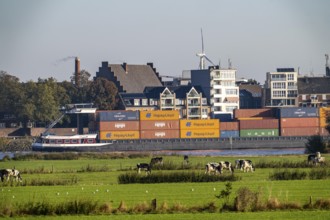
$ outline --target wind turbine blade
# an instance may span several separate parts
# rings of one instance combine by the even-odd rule
[[[214,66],[216,66],[208,57],[204,56],[206,60],[207,60]]]
[[[201,32],[202,46],[202,54],[204,54],[204,48],[203,35],[202,29],[201,27]]]

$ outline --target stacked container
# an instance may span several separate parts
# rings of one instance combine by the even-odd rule
[[[323,107],[319,109],[319,113],[320,129],[320,135],[322,136],[326,136],[330,135],[328,131],[324,128],[327,126],[326,118],[330,116],[330,107]]]
[[[218,119],[210,119],[206,120],[200,119],[197,119],[193,120],[180,120],[180,138],[219,138],[220,136],[220,124]]]
[[[173,110],[156,110],[152,111],[140,111],[140,135],[141,139],[166,139],[179,138],[179,111]]]
[[[241,120],[239,121],[240,131],[240,137],[251,137],[270,136],[279,136],[279,120],[277,119],[261,119],[263,120],[251,118],[248,120]]]
[[[304,107],[299,108],[295,107],[290,108],[279,108],[277,114],[280,120],[280,132],[281,136],[305,136],[318,135],[320,131],[319,122],[320,124],[319,113],[318,108]]]
[[[237,121],[233,122],[220,122],[220,137],[222,138],[239,137],[239,122]]]
[[[263,108],[261,109],[234,109],[233,114],[233,118],[236,120],[242,120],[251,118],[256,119],[256,118],[260,119],[267,118],[273,118],[274,116],[274,110],[270,108]]]
[[[139,125],[139,111],[97,111],[97,126],[100,133],[100,141],[117,140],[127,140],[138,139],[140,138]]]

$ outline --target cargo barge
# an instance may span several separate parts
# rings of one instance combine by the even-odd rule
[[[96,111],[96,109],[75,108],[65,112],[71,114],[93,113],[95,115],[93,123],[94,127],[89,129],[95,134],[81,134],[69,136],[50,135],[47,131],[43,133],[32,146],[33,151],[89,151],[94,152],[117,151],[151,151],[174,150],[219,150],[242,149],[261,149],[270,148],[274,149],[293,148],[304,148],[310,136],[320,134],[320,130],[325,127],[320,126],[320,121],[324,120],[324,116],[319,117],[319,109],[289,108],[277,110],[277,116],[271,113],[275,111],[268,109],[260,109],[238,110],[234,111],[234,117],[235,121],[229,122],[221,122],[217,119],[180,119],[180,115],[179,111],[168,110],[142,111]],[[324,135],[323,138],[329,141],[329,135]]]

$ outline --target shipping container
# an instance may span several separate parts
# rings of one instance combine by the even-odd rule
[[[277,117],[280,118],[302,118],[315,117],[319,117],[319,112],[318,108],[310,107],[285,107],[277,109]]]
[[[140,132],[138,131],[100,131],[100,140],[128,140],[139,139],[140,137]]]
[[[98,127],[99,131],[130,131],[139,130],[139,126],[140,122],[138,121],[100,121],[102,122],[98,122]]]
[[[139,111],[97,111],[97,120],[98,122],[103,121],[138,121],[139,119]]]
[[[320,127],[324,128],[325,126],[326,128],[327,124],[326,120],[329,115],[330,117],[330,107],[323,107],[319,109],[320,119]]]
[[[320,130],[320,135],[323,136],[329,136],[330,134],[324,127],[321,127]]]
[[[180,138],[219,138],[220,136],[220,130],[218,129],[182,129],[184,130],[180,130]]]
[[[274,110],[271,108],[262,108],[260,109],[234,109],[233,114],[234,119],[241,118],[261,117],[274,117]]]
[[[233,122],[220,122],[220,129],[221,131],[232,130],[239,130],[239,122],[237,121]]]
[[[231,122],[233,121],[232,116],[232,114],[228,113],[221,114],[217,114],[211,113],[211,118],[213,119],[217,119],[221,121],[219,122]]]
[[[278,129],[279,127],[279,120],[277,119],[264,119],[262,120],[245,120],[239,121],[239,125],[240,129]]]
[[[183,119],[185,120],[180,120],[180,128],[181,130],[186,129],[219,129],[219,120],[217,119],[211,119],[205,120],[201,119],[189,120]]]
[[[180,133],[179,129],[175,129],[177,130],[141,130],[140,135],[141,139],[171,139],[175,138],[176,139],[180,137]]]
[[[315,118],[281,118],[280,121],[280,127],[282,128],[286,128],[303,127],[318,127],[319,125],[319,118],[313,117]]]
[[[180,111],[174,110],[151,110],[147,111],[140,111],[140,119],[141,121],[148,120],[179,120],[180,117],[179,112]]]
[[[318,127],[297,127],[295,128],[281,128],[280,130],[281,136],[307,136],[318,135],[320,131],[320,128]]]
[[[279,130],[277,129],[241,129],[240,132],[240,137],[268,137],[279,136]]]
[[[153,130],[162,129],[166,130],[171,129],[178,130],[179,128],[179,120],[164,120],[162,121],[159,120],[155,121],[140,121],[140,130]]]
[[[239,131],[237,130],[228,130],[222,131],[221,129],[220,134],[220,138],[227,138],[234,137],[232,138],[236,137],[239,137]]]

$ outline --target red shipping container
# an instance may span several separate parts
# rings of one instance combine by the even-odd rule
[[[239,121],[240,130],[241,129],[278,129],[279,127],[279,120],[277,119],[263,119],[261,120],[243,120]]]
[[[235,119],[238,118],[242,118],[259,117],[274,117],[274,110],[270,108],[264,108],[260,109],[234,109],[233,115]]]
[[[141,130],[140,134],[140,138],[143,139],[166,139],[177,138],[181,137],[179,135],[180,133],[178,129],[176,130]]]
[[[220,122],[220,130],[223,131],[239,130],[239,122],[235,121],[237,122]]]
[[[307,136],[318,135],[320,131],[320,128],[318,127],[297,127],[295,128],[282,128],[280,129],[281,133],[280,135],[283,136]]]
[[[130,131],[139,130],[139,121],[100,121],[102,122],[98,122],[98,127],[100,131]]]
[[[149,121],[143,120],[145,121],[140,121],[140,130],[154,130],[167,129],[165,130],[172,129],[179,129],[179,120],[174,120],[154,121]]]
[[[313,118],[281,118],[280,121],[280,126],[281,128],[285,128],[308,127],[318,127],[319,125],[319,118],[315,118],[317,117]]]

